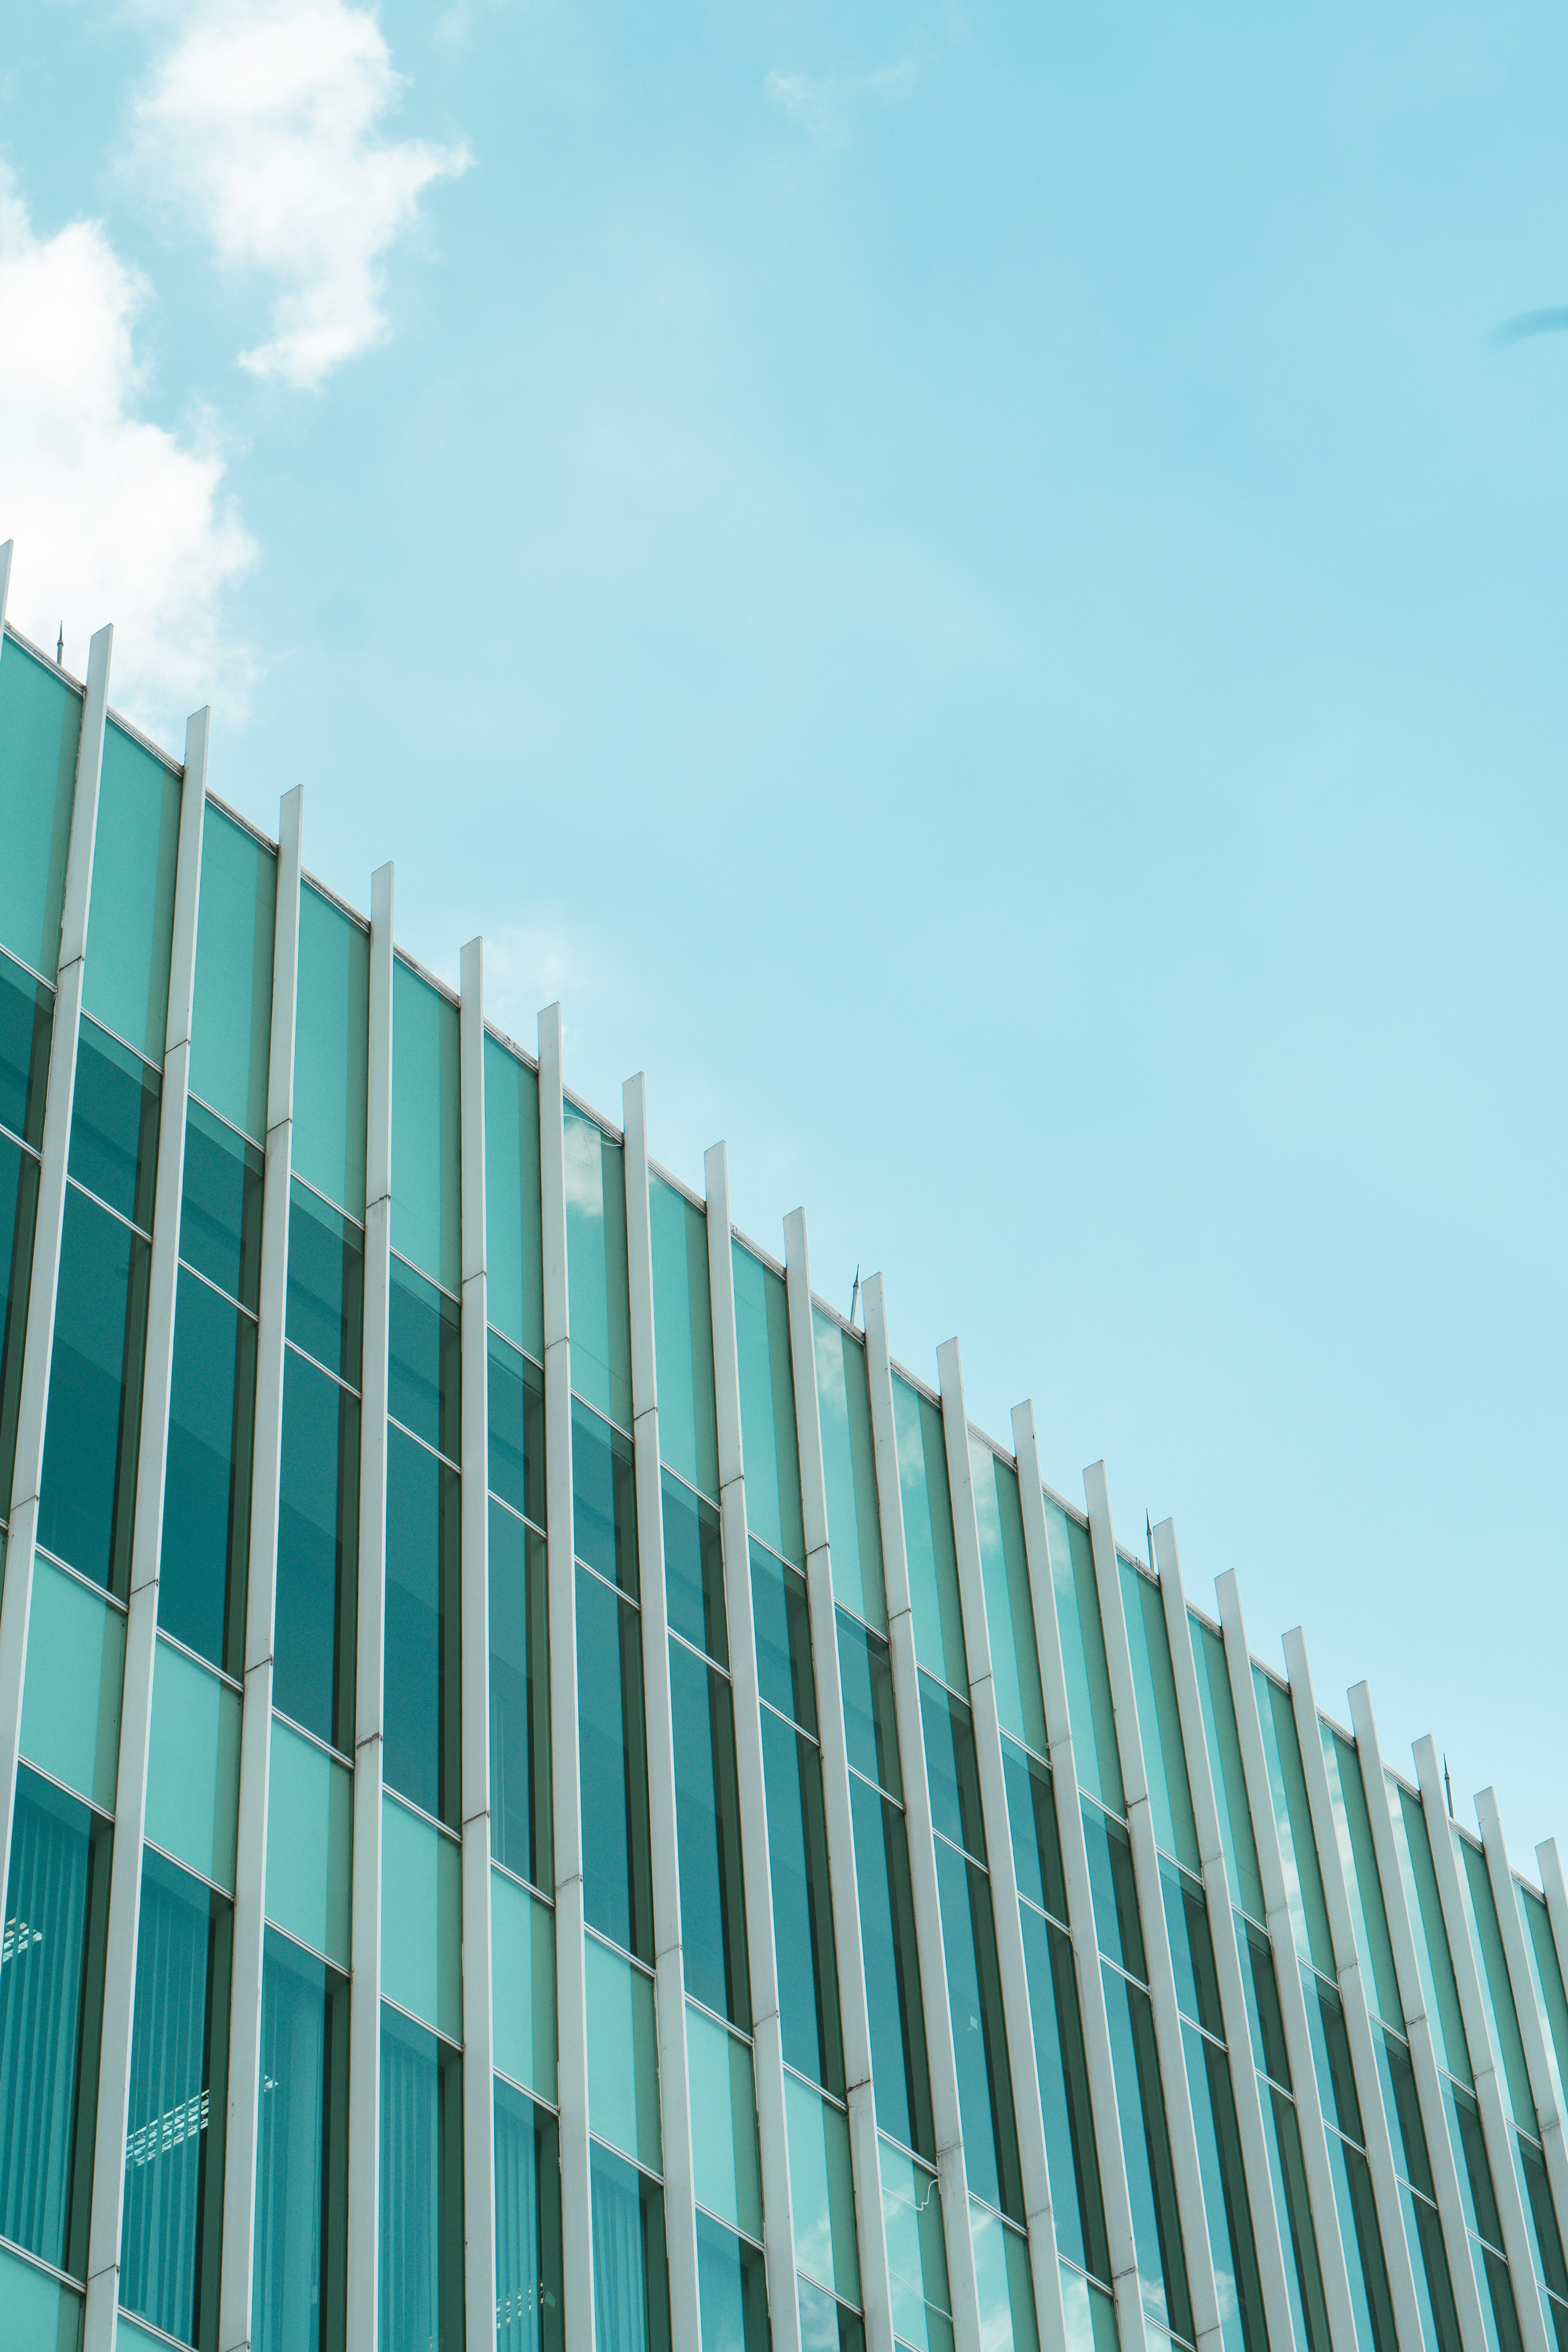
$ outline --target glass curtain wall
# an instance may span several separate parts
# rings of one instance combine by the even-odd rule
[[[54,992],[46,982],[0,950],[0,1282],[5,1286],[0,1294],[0,1512],[9,1514],[24,1343],[37,1209],[38,1166],[51,1041]]]
[[[460,1307],[458,1300],[395,1254],[390,1264],[384,1761],[384,1784],[450,1831],[460,1830],[460,1475],[461,1385]]]
[[[268,1925],[265,1935],[261,2031],[261,2097],[258,2133],[252,2340],[257,2352],[341,2352],[345,2338],[348,2137],[349,1981],[342,1973]]]
[[[274,1701],[277,1711],[353,1759],[363,1306],[363,1228],[295,1176],[290,1185],[274,1665]]]

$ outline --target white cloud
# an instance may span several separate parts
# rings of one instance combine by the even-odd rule
[[[79,219],[47,237],[37,234],[12,173],[0,163],[0,536],[17,541],[9,611],[15,625],[52,650],[63,620],[67,666],[81,672],[89,634],[107,620],[117,624],[110,698],[166,740],[187,709],[221,693],[231,713],[243,701],[251,665],[221,634],[222,593],[249,564],[257,551],[224,487],[225,462],[201,429],[183,437],[137,414],[143,378],[132,331],[150,296],[144,280],[117,255],[100,223]]]
[[[416,219],[418,197],[432,182],[463,173],[471,160],[465,145],[385,138],[380,127],[403,90],[374,10],[338,0],[196,0],[172,50],[155,67],[134,103],[134,159],[152,186],[195,215],[226,271],[259,273],[275,282],[270,338],[239,357],[256,376],[317,390],[334,368],[386,340],[383,303],[385,255]]]
[[[837,149],[846,142],[848,117],[866,98],[889,100],[905,97],[917,78],[919,68],[914,58],[906,58],[892,65],[858,75],[835,79],[820,79],[773,70],[766,75],[767,95],[824,150]]]

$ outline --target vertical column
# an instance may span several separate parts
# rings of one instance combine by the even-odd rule
[[[9,1854],[60,1253],[88,918],[113,632],[106,625],[91,639],[69,835],[33,1248],[3,1591],[0,1594],[0,1890],[8,1885]],[[11,543],[6,542],[6,583]]]
[[[1557,2071],[1550,2053],[1517,1894],[1510,1869],[1494,1788],[1478,1793],[1475,1802],[1517,2015],[1552,2196],[1560,2216],[1568,2216],[1568,2160]]]
[[[732,1689],[742,1840],[770,2315],[774,2352],[800,2352],[800,2327],[783,2072],[781,2011],[773,1926],[765,1791],[743,1475],[739,1377],[726,1149],[721,1142],[706,1152],[707,1227],[714,1364],[721,1530]]]
[[[1100,1461],[1083,1471],[1092,1552],[1140,1913],[1150,1976],[1150,1993],[1194,2328],[1200,2352],[1219,2352],[1220,2319],[1194,2124],[1167,1927],[1104,1464]]]
[[[633,1404],[634,1468],[637,1528],[656,1972],[656,1999],[672,2343],[699,2345],[700,2335],[668,1643],[663,1543],[645,1076],[639,1073],[623,1087],[624,1155]]]
[[[379,2320],[379,2077],[384,1729],[384,1654],[390,1255],[394,938],[394,867],[389,862],[373,876],[369,990],[363,1388],[356,1647],[350,2040],[347,2336],[349,2352],[375,2352]]]
[[[862,1297],[890,1664],[905,1801],[911,1888],[956,2352],[980,2352],[982,2341],[945,1953],[936,1869],[902,1510],[884,1280],[879,1272],[863,1286]]]
[[[1043,2116],[994,1688],[959,1341],[954,1337],[938,1349],[939,1380],[960,1589],[960,1597],[1010,2070],[1037,2325],[1043,2352],[1065,2352],[1065,2328]]]
[[[1550,2341],[1537,2283],[1533,2247],[1500,2080],[1500,2058],[1492,2035],[1461,1889],[1439,1759],[1431,1737],[1416,1741],[1414,1753],[1485,2141],[1487,2147],[1525,2352],[1550,2352]]]
[[[1568,1982],[1568,1890],[1554,1838],[1538,1843],[1535,1853],[1548,1909],[1548,1916],[1560,1969]]]
[[[1390,1935],[1402,2006],[1464,2352],[1484,2352],[1490,2337],[1474,2268],[1454,2149],[1440,2079],[1432,2022],[1428,2017],[1390,1813],[1390,1798],[1368,1686],[1363,1681],[1348,1693],[1379,1878]]]
[[[251,2328],[268,1789],[283,1380],[301,846],[302,787],[295,787],[280,803],[258,1328],[256,1393],[238,1805],[219,2334],[222,2352],[247,2352]]]
[[[560,2137],[564,2316],[567,2343],[590,2347],[595,2339],[583,1865],[572,1470],[571,1391],[561,1014],[558,1003],[539,1014],[539,1098],[546,1416],[546,1532],[554,1848]]]
[[[1084,1831],[1047,1536],[1033,1404],[1028,1401],[1014,1408],[1012,1417],[1027,1566],[1041,1674],[1043,1700],[1071,1935],[1121,2352],[1143,2352],[1145,2336],[1141,2286]]]
[[[159,1570],[171,1384],[197,911],[210,712],[205,709],[188,720],[182,790],[147,1312],[142,1407],[139,1444],[104,1984],[105,1991],[83,2352],[110,2352],[115,2334],[143,1827],[155,1657]]]
[[[489,1666],[488,1543],[488,1320],[484,1122],[484,942],[477,937],[462,949],[460,1016],[461,1319],[461,1496],[460,1550],[463,2079],[465,2297],[468,2336],[477,2352],[492,2340],[496,2324],[496,2287],[489,1683]]]
[[[1363,2117],[1380,2231],[1400,2343],[1420,2352],[1423,2343],[1421,2314],[1382,2090],[1372,2022],[1354,1928],[1303,1633],[1299,1627],[1283,1637],[1293,1712],[1324,1890],[1327,1914],[1359,2105]]]
[[[1289,2348],[1294,2341],[1291,2295],[1273,2189],[1268,2135],[1253,2057],[1251,2027],[1235,1929],[1235,1907],[1207,1748],[1173,1521],[1166,1519],[1152,1533],[1210,1926],[1268,2336],[1271,2345]]]
[[[868,2011],[860,1937],[859,1907],[831,1566],[805,1211],[797,1208],[784,1222],[786,1280],[794,1392],[798,1438],[808,1600],[822,1765],[830,1886],[835,1922],[850,2143],[868,2352],[892,2352],[892,2319],[881,2194]]]

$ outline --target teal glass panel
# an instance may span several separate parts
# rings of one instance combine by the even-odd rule
[[[630,1431],[632,1419],[624,1154],[593,1119],[567,1102],[563,1110],[572,1375],[573,1390],[625,1430]]]
[[[813,1307],[813,1329],[829,1538],[835,1594],[855,1614],[882,1631],[887,1622],[874,1450],[864,1346],[840,1325]]]
[[[395,1255],[390,1261],[388,1344],[388,1410],[390,1418],[455,1463],[459,1457],[461,1443],[461,1375],[460,1310],[457,1302]]]
[[[1118,1568],[1156,1843],[1189,1870],[1197,1872],[1201,1866],[1162,1594],[1157,1584],[1118,1554]]]
[[[0,1493],[8,1498],[11,1493],[38,1186],[38,1164],[6,1136],[0,1136]]]
[[[1110,2258],[1073,1949],[1069,1937],[1025,1904],[1020,1911],[1058,2246],[1074,2262],[1099,2277],[1110,2280]]]
[[[940,1839],[934,1847],[968,2182],[975,2193],[1021,2222],[1025,2214],[989,1878],[984,1873]]]
[[[1546,1902],[1531,1889],[1526,1888],[1516,1878],[1514,1885],[1525,1929],[1526,1947],[1545,2022],[1548,2043],[1555,2054],[1560,2079],[1568,2078],[1568,2004]]]
[[[963,1694],[969,1686],[959,1593],[942,1420],[939,1407],[895,1372],[892,1381],[895,1425],[914,1640],[919,1664]]]
[[[700,2209],[696,2214],[700,2315],[702,2352],[769,2352],[771,2341],[767,2303],[765,2258],[762,2247],[747,2242]]]
[[[548,1890],[553,1885],[547,1585],[544,1540],[491,1497],[489,1507],[490,1837],[492,1856],[515,1874]]]
[[[844,2089],[843,2054],[820,1758],[816,1746],[765,1707],[761,1719],[784,2061],[840,2096]]]
[[[1328,2151],[1360,2352],[1396,2352],[1397,2338],[1369,2167],[1364,2154],[1331,2130],[1327,2133]]]
[[[254,2352],[341,2352],[346,2324],[348,2137],[349,1985],[347,1978],[268,1927],[264,1943],[261,2025],[262,2090],[258,2134],[251,2346]]]
[[[345,1754],[353,1753],[361,1407],[357,1399],[289,1347],[285,1355],[274,1652],[274,1700],[279,1710]]]
[[[662,2192],[658,2183],[595,2140],[590,2143],[595,2341],[598,2352],[670,2352],[667,2263]]]
[[[969,1443],[996,1706],[1002,1727],[1043,1755],[1047,1745],[1016,1473],[990,1448],[971,1435]]]
[[[721,1531],[719,1512],[665,1470],[661,1470],[661,1505],[667,1617],[669,1627],[725,1668],[729,1662]]]
[[[1080,1799],[1098,1943],[1101,1953],[1144,1983],[1149,1978],[1141,1925],[1130,1841],[1127,1832],[1099,1807]]]
[[[296,1180],[290,1187],[286,1320],[286,1336],[294,1345],[354,1389],[360,1386],[363,1312],[363,1234],[361,1226],[334,1210]]]
[[[1500,2254],[1471,2239],[1469,2248],[1479,2287],[1489,2352],[1522,2352],[1522,2341],[1509,2268]]]
[[[544,1407],[542,1371],[493,1329],[487,1332],[488,1442],[489,1488],[542,1530],[545,1523]]]
[[[149,1849],[143,1852],[136,1963],[122,2213],[120,2301],[126,2309],[183,2343],[216,2352],[222,2228],[233,1910],[226,1901]]]
[[[1507,1966],[1486,1857],[1468,1838],[1456,1832],[1452,1837],[1460,1864],[1458,1876],[1462,1897],[1468,1908],[1473,1946],[1479,1957],[1481,1988],[1494,2044],[1502,2053],[1504,2095],[1512,2120],[1530,2135],[1540,2136],[1521,2031]]]
[[[1442,2083],[1448,2127],[1458,2168],[1468,2230],[1495,2248],[1502,2249],[1502,2231],[1478,2102],[1471,2094],[1446,2077]]]
[[[513,1341],[542,1362],[544,1349],[543,1331],[537,1073],[487,1033],[484,1042],[487,1287],[488,1318]]]
[[[734,2227],[760,2238],[763,2227],[752,2055],[750,2046],[701,2011],[689,2004],[686,2014],[688,2066],[691,2114],[701,2122],[693,2134],[693,2177],[695,2200]]]
[[[971,2201],[970,2218],[983,2344],[997,2352],[1037,2352],[1038,2337],[1035,2315],[1027,2238],[1017,2229],[1011,2228],[997,2215]]]
[[[53,669],[8,639],[0,658],[0,793],[6,809],[6,856],[0,863],[0,943],[52,981],[58,969],[60,925],[82,707],[82,698]]]
[[[1252,1672],[1287,1895],[1297,1948],[1300,1958],[1331,1976],[1334,1971],[1333,1954],[1289,1693],[1254,1663]]]
[[[79,1030],[68,1166],[71,1178],[143,1231],[151,1229],[155,1183],[162,1085],[160,1071],[92,1023],[83,1020]]]
[[[498,2069],[520,2085],[553,2103],[558,2095],[554,1912],[500,1870],[491,1870],[491,1906],[494,2058]]]
[[[379,2344],[385,2347],[460,2347],[464,2345],[462,2064],[460,2053],[384,2004],[381,2014],[379,2215]]]
[[[458,1473],[395,1426],[389,1426],[387,1444],[384,1699],[384,1772],[385,1784],[455,1829],[460,1818],[460,1478]]]
[[[585,2002],[594,2027],[588,2042],[589,2119],[592,2131],[655,2173],[663,2169],[659,2112],[658,2052],[653,1976],[589,1934],[584,1944]]]
[[[1525,2192],[1524,2201],[1530,2221],[1539,2280],[1559,2304],[1568,2303],[1568,2270],[1555,2212],[1542,2148],[1515,2134],[1515,2150]]]
[[[940,2186],[934,2175],[883,2137],[879,2143],[880,2192],[892,2309],[892,2325],[899,2341],[921,2352],[948,2352],[953,2341]],[[993,2336],[984,2334],[983,2340],[989,2347]]]
[[[1090,1539],[1087,1529],[1046,1496],[1045,1517],[1077,1775],[1080,1785],[1118,1813],[1125,1813],[1125,1805]]]
[[[1384,2031],[1373,2039],[1396,2171],[1428,2200],[1436,2197],[1427,2146],[1409,2050],[1405,2041]]]
[[[805,2277],[797,2275],[796,2287],[802,2352],[865,2352],[865,2329],[859,2315]]]
[[[1199,2168],[1220,2315],[1222,2337],[1227,2352],[1267,2352],[1268,2337],[1229,2070],[1225,2052],[1184,2022],[1182,2036],[1198,2151]]]
[[[1402,2186],[1400,2197],[1405,2236],[1410,2254],[1426,2352],[1460,2352],[1461,2338],[1439,2215],[1435,2205]]]
[[[744,1907],[731,1692],[727,1679],[677,1640],[668,1644],[682,1940],[687,1990],[709,2009],[750,2030],[749,1959]]]
[[[860,1921],[862,1962],[869,2021],[876,2111],[879,2126],[898,2140],[935,2160],[935,2147],[905,1817],[901,1810],[856,1775],[849,1783]]]
[[[1296,2342],[1309,2352],[1331,2352],[1331,2340],[1296,2110],[1281,2091],[1265,2086],[1262,2103],[1277,2213],[1282,2218],[1281,2231]]]
[[[889,1650],[887,1641],[840,1610],[836,1612],[844,1723],[849,1767],[899,1800],[902,1797]]]
[[[574,1545],[575,1556],[635,1599],[639,1588],[634,1455],[630,1440],[574,1397],[572,1409]]]
[[[987,1860],[975,1748],[970,1708],[922,1672],[919,1684],[931,1818],[934,1831],[984,1864]]]
[[[494,2127],[497,2352],[564,2352],[564,2324],[558,2127],[554,2117],[503,2081],[494,2085]]]
[[[1194,2331],[1151,2003],[1148,1995],[1102,1962],[1113,2067],[1144,2313],[1158,2325],[1192,2342]]]
[[[187,1108],[180,1236],[180,1257],[220,1289],[254,1312],[258,1302],[264,1159],[261,1151],[193,1099]]]
[[[720,1494],[706,1215],[692,1202],[658,1176],[650,1174],[649,1188],[657,1381],[660,1454],[680,1477],[715,1500]]]
[[[804,1568],[805,1549],[800,1499],[798,1453],[785,1286],[782,1278],[736,1242],[731,1250],[748,1528],[772,1549]]]
[[[369,974],[369,931],[308,883],[300,888],[292,1167],[308,1183],[358,1219],[364,1214]]]
[[[165,1051],[167,1003],[182,786],[180,779],[110,719],[104,734],[82,993],[83,1010],[160,1066]]]
[[[775,1557],[752,1538],[750,1546],[751,1577],[758,1682],[761,1698],[815,1736],[817,1727],[811,1654],[808,1595],[805,1576]]]
[[[1119,2340],[1115,2306],[1110,2292],[1098,2289],[1065,2262],[1058,2264],[1063,2303],[1066,2352],[1118,2352]]]
[[[16,1777],[0,1973],[0,2235],[62,2270],[86,2276],[112,1826],[23,1767]]]
[[[177,1278],[157,1617],[163,1631],[237,1679],[243,1675],[256,1377],[257,1327],[254,1320],[184,1266]]]
[[[84,2307],[80,2296],[49,2273],[0,2246],[0,2308],[5,2310],[14,2352],[80,2352]],[[135,2352],[132,2337],[142,2346],[152,2346],[154,2341],[121,2320],[117,2330],[117,2345],[124,2352]]]
[[[110,1812],[115,1806],[126,1621],[122,1613],[81,1580],[38,1554],[35,1560],[20,1737],[20,1754],[99,1806]]]
[[[1293,2089],[1286,2044],[1272,1951],[1266,1933],[1237,1916],[1235,1922],[1256,2065],[1289,2092]]]
[[[265,1901],[267,1916],[291,1936],[346,1969],[350,1962],[353,1777],[345,1766],[275,1717],[270,1738]]]
[[[1204,1886],[1162,1858],[1160,1870],[1162,1899],[1172,1957],[1179,2010],[1219,2041],[1226,2037]]]
[[[1376,2014],[1397,2030],[1404,2026],[1403,2011],[1359,1756],[1353,1744],[1326,1724],[1320,1725],[1331,1805],[1358,1950]]]
[[[190,1058],[190,1086],[193,1093],[258,1143],[266,1137],[278,857],[209,800],[205,812]]]
[[[460,1016],[457,1006],[397,957],[394,962],[392,1184],[392,1246],[453,1293],[461,1289]]]
[[[638,1612],[599,1578],[581,1568],[577,1570],[576,1615],[584,1916],[591,1926],[650,1964],[654,1957],[640,1621]]]
[[[1234,1901],[1255,1918],[1264,1917],[1265,1906],[1247,1795],[1245,1777],[1222,1635],[1189,1611],[1189,1627],[1212,1779]]]
[[[242,1704],[238,1692],[166,1640],[156,1644],[146,1796],[145,1836],[190,1869],[233,1890],[237,1826],[239,1748]]]
[[[1466,2084],[1472,2081],[1468,2046],[1424,1813],[1420,1800],[1385,1771],[1385,1789],[1427,2014],[1434,2021],[1439,2063]]]
[[[1359,2147],[1364,2147],[1366,2136],[1355,2084],[1342,2002],[1337,1992],[1303,1967],[1301,1973],[1306,2014],[1321,2102],[1326,2120]]]
[[[52,1040],[53,992],[0,952],[0,1125],[36,1149],[41,1145],[48,1067]]]
[[[796,2263],[801,2273],[858,2305],[860,2288],[854,2220],[854,2200],[847,2121],[843,2110],[787,2071],[784,2077],[784,2101]]]
[[[452,1838],[389,1794],[383,1797],[382,1991],[388,1998],[455,2042],[462,2038],[461,1938],[461,1849]]]

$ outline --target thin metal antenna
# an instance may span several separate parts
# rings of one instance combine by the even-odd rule
[[[59,625],[59,632],[57,644],[57,667],[63,667],[63,617]]]
[[[1445,1752],[1444,1760],[1444,1776],[1447,1810],[1450,1819],[1454,1818],[1451,1782],[1447,1757]]]
[[[1150,1514],[1146,1507],[1146,1541],[1149,1564],[1152,1574],[1157,1575],[1152,1549],[1152,1526]]]
[[[854,1328],[860,1281],[860,1268],[858,1263],[854,1280],[849,1318],[850,1327]]]

